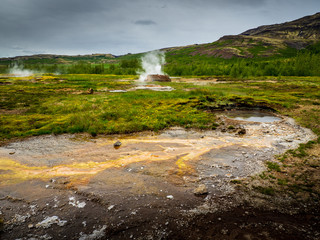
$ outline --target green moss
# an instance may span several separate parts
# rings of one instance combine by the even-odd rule
[[[255,186],[257,187],[254,187],[255,190],[261,193],[266,195],[273,196],[275,195],[275,190],[273,188],[269,187]]]
[[[275,177],[271,174],[269,174],[269,178],[272,179],[276,179],[276,177]]]
[[[316,145],[316,141],[309,141],[308,143],[304,144],[300,144],[298,148],[294,150],[289,150],[288,153],[290,153],[292,156],[301,158],[306,157],[308,156],[308,152],[307,154],[306,150],[312,148],[315,143]]]
[[[265,180],[266,179],[269,177],[264,173],[266,172],[264,172],[258,176],[260,177],[260,178]]]
[[[238,180],[234,179],[230,181],[231,183],[236,184],[241,184],[241,180]]]
[[[270,171],[274,170],[278,172],[281,172],[281,169],[279,165],[280,164],[276,164],[278,163],[268,161],[267,163],[266,163],[269,170]]]
[[[287,154],[284,154],[280,156],[279,155],[277,159],[281,162],[283,163],[287,158],[288,157]]]
[[[277,180],[279,185],[287,185],[288,184],[288,180],[286,179],[279,179]]]

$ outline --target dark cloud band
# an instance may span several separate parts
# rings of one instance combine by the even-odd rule
[[[139,25],[156,25],[156,22],[155,22],[151,20],[138,20],[134,22],[134,24]]]

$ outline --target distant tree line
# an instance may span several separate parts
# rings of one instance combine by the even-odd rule
[[[207,57],[207,62],[203,56],[199,57],[177,57],[173,56],[171,61],[165,66],[165,72],[173,76],[199,76],[204,75],[227,76],[231,76],[237,78],[241,78],[259,76],[320,76],[320,43],[307,49],[300,51],[293,57],[283,57],[261,58],[243,59],[235,58],[227,60]]]
[[[184,53],[175,55],[169,53],[166,57],[167,62],[164,66],[164,71],[171,76],[225,76],[230,76],[236,78],[242,78],[260,76],[320,76],[320,42],[300,51],[296,51],[294,55],[288,56],[282,55],[266,58],[260,57],[245,59],[234,58],[232,59],[224,59],[205,56],[193,56]],[[25,64],[23,68],[38,72],[68,74],[104,74],[127,75],[135,75],[141,68],[141,64],[140,59],[135,58],[131,59],[123,59],[118,62],[110,64],[95,64],[84,61],[80,61],[74,64]],[[0,72],[4,73],[9,71],[10,65],[3,65],[0,65]]]
[[[118,63],[112,64],[94,64],[84,61],[80,61],[74,64],[25,64],[19,61],[18,65],[21,68],[30,70],[35,72],[44,73],[72,74],[104,74],[127,75],[136,75],[137,70],[141,69],[141,62],[137,59],[132,59],[130,60],[122,60]],[[0,73],[8,73],[10,69],[16,63],[8,65],[0,65]]]

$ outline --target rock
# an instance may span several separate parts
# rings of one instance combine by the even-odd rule
[[[114,208],[116,206],[114,205],[110,205],[108,208],[108,210],[110,210]]]
[[[69,204],[75,207],[79,208],[83,208],[87,205],[86,204],[85,202],[81,202],[76,200],[75,197],[70,197],[69,200]]]
[[[197,195],[203,195],[208,193],[208,191],[207,187],[203,184],[199,185],[194,191],[194,194]]]
[[[246,134],[246,129],[242,128],[238,130],[237,133],[238,135],[242,135]]]
[[[68,222],[65,220],[60,220],[59,217],[55,216],[49,217],[50,216],[46,217],[43,221],[36,224],[35,227],[38,228],[47,228],[51,227],[52,224],[57,224],[57,225],[62,227],[63,226]]]
[[[172,195],[168,195],[167,198],[168,199],[173,199],[174,197]]]
[[[115,142],[113,146],[115,147],[113,148],[118,148],[123,144],[118,140],[119,141]]]

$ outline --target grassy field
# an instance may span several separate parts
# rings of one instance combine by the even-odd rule
[[[232,105],[262,106],[269,107],[295,118],[303,125],[312,129],[316,134],[320,135],[319,121],[320,77],[302,77],[258,78],[254,80],[230,80],[225,84],[220,84],[197,86],[190,83],[166,83],[177,90],[170,92],[157,92],[141,90],[122,93],[113,93],[108,90],[127,90],[135,86],[134,80],[137,76],[105,75],[80,75],[44,75],[21,78],[9,77],[2,77],[0,81],[1,99],[0,137],[2,141],[11,138],[53,133],[67,133],[88,132],[93,135],[102,134],[127,133],[148,130],[160,130],[172,126],[181,126],[191,128],[209,129],[216,127],[214,113],[210,110]],[[90,88],[94,90],[93,94],[87,93]]]

